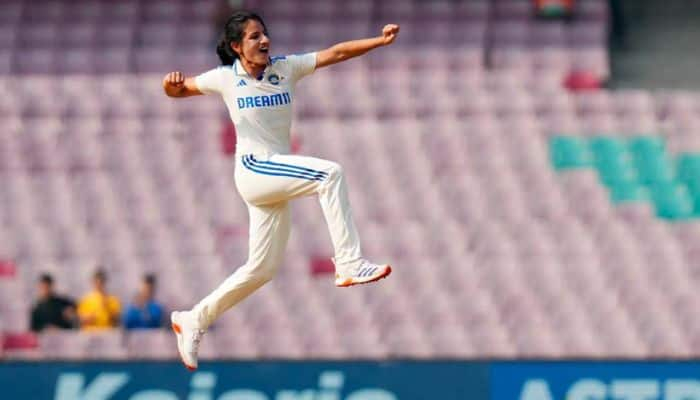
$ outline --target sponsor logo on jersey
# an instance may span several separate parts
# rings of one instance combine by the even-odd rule
[[[272,74],[268,76],[268,80],[270,83],[274,85],[278,85],[280,81],[280,77],[276,74],[272,73],[274,74]]]
[[[286,58],[287,57],[282,55],[280,56],[274,56],[270,58],[270,63],[273,64],[277,61],[280,60],[285,60]]]
[[[247,86],[247,84],[244,79],[242,79],[238,82],[237,87]]]
[[[291,102],[291,96],[289,92],[282,93],[271,95],[247,96],[237,98],[237,104],[239,109],[252,108],[272,107],[290,104]]]

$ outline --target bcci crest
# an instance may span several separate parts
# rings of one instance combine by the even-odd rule
[[[270,83],[274,85],[278,85],[280,81],[280,77],[276,74],[272,74],[268,76],[268,80]]]

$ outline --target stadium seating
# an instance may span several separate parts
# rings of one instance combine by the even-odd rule
[[[617,357],[700,355],[697,284],[693,263],[700,248],[700,185],[699,96],[693,93],[628,91],[567,92],[561,85],[568,72],[584,68],[606,78],[609,74],[605,38],[608,11],[601,0],[580,0],[581,17],[572,23],[535,21],[525,1],[312,1],[259,2],[254,1],[265,17],[279,53],[316,49],[336,41],[375,33],[384,22],[401,21],[403,29],[396,45],[314,74],[299,84],[293,133],[302,137],[301,153],[339,161],[347,172],[353,209],[367,258],[392,261],[396,273],[379,285],[343,290],[333,288],[331,275],[311,272],[318,258],[332,255],[327,230],[315,198],[294,203],[294,226],[286,258],[277,279],[222,317],[203,341],[203,358],[254,357]],[[161,277],[157,296],[171,308],[189,307],[246,260],[247,210],[235,191],[230,160],[221,152],[218,135],[227,118],[220,99],[207,97],[174,101],[162,96],[161,74],[175,68],[193,74],[216,65],[209,17],[214,1],[10,1],[0,3],[0,115],[4,127],[0,132],[0,260],[11,260],[13,274],[0,273],[0,324],[10,339],[25,331],[35,281],[41,272],[53,272],[60,292],[78,296],[86,292],[93,269],[100,263],[110,272],[110,287],[123,301],[132,297],[142,272],[155,272]],[[175,345],[167,331],[95,333],[55,332],[40,335],[36,348],[5,348],[4,357],[87,358],[174,358]]]
[[[555,168],[559,170],[593,167],[597,170],[601,183],[608,187],[612,202],[617,203],[640,201],[651,201],[655,207],[657,216],[668,219],[692,219],[700,215],[696,206],[699,202],[694,189],[699,175],[693,166],[694,160],[698,157],[697,153],[693,153],[681,155],[678,160],[673,160],[666,151],[665,143],[660,136],[645,135],[632,137],[626,140],[620,138],[605,136],[592,137],[588,142],[580,138],[572,136],[558,136],[550,139],[550,147],[552,162]]]

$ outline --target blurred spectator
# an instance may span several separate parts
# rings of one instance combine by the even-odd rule
[[[42,274],[38,283],[38,289],[39,295],[37,300],[31,311],[31,330],[35,332],[39,332],[45,329],[73,329],[77,327],[78,323],[74,301],[67,298],[58,296],[54,293],[53,280],[52,276],[48,274]]]
[[[155,276],[149,274],[144,276],[139,293],[135,297],[134,301],[127,308],[123,315],[123,326],[127,329],[147,329],[158,328],[162,326],[163,310],[163,306],[154,299],[156,281]]]
[[[93,277],[93,282],[94,290],[86,295],[80,302],[78,306],[78,314],[80,318],[81,328],[85,330],[95,330],[112,328],[118,326],[121,307],[119,300],[114,296],[107,293],[106,288],[106,282],[107,278],[106,273],[102,270],[97,270]]]

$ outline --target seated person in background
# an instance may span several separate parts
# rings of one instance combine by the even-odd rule
[[[77,327],[78,323],[75,307],[75,303],[70,299],[54,294],[53,279],[50,274],[42,274],[39,279],[38,286],[39,296],[31,311],[31,330],[35,332],[39,332],[46,329],[73,329]]]
[[[156,280],[154,275],[149,274],[144,276],[139,293],[135,297],[134,301],[128,306],[123,315],[122,320],[123,326],[127,329],[146,329],[159,328],[162,326],[163,306],[154,300],[154,296]]]
[[[93,276],[93,284],[94,290],[86,295],[80,302],[78,306],[78,313],[80,320],[82,329],[87,330],[96,330],[113,328],[118,325],[121,308],[119,300],[114,296],[107,293],[106,288],[106,283],[107,277],[105,271],[98,269]]]

